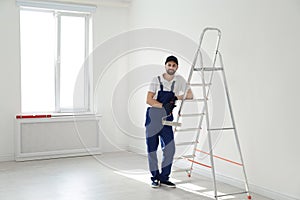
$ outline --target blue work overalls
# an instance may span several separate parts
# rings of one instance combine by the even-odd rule
[[[175,152],[174,134],[171,126],[166,126],[162,125],[162,117],[168,116],[164,108],[147,107],[145,127],[146,125],[146,140],[148,156],[148,162],[150,170],[152,175],[151,180],[153,181],[157,180],[164,181],[168,181],[171,170],[173,159]],[[163,104],[168,103],[173,99],[175,95],[173,91],[174,87],[175,81],[172,82],[171,91],[163,91],[163,85],[159,76],[158,78],[160,85],[160,90],[157,95],[157,101]],[[160,174],[158,167],[157,151],[159,143],[159,139],[160,137],[161,147],[163,152],[162,167]],[[168,122],[173,120],[173,116],[172,114],[167,118]]]

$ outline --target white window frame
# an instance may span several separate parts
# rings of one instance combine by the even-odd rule
[[[91,12],[95,11],[95,6],[78,5],[72,4],[68,4],[48,2],[41,2],[43,3],[37,1],[17,0],[17,4],[19,5],[21,10],[27,10],[43,12],[52,12],[54,15],[56,23],[55,22],[56,30],[56,42],[54,62],[55,74],[54,76],[55,80],[55,113],[93,113],[93,97],[91,88],[93,87],[93,77],[92,73],[93,69],[91,59],[86,59],[91,51],[93,38],[92,37],[92,19]],[[84,108],[62,108],[60,105],[60,64],[61,28],[61,16],[69,16],[84,17],[85,21],[85,46],[84,55],[85,59],[84,66]]]
[[[84,108],[75,108],[71,109],[63,108],[60,105],[60,55],[61,49],[60,51],[61,37],[61,16],[71,16],[84,17],[85,19],[85,53],[84,57],[86,58],[89,56],[90,48],[90,38],[89,40],[90,34],[90,20],[91,18],[89,14],[79,13],[73,13],[61,11],[55,11],[56,18],[57,22],[56,21],[57,34],[56,32],[57,39],[55,58],[55,108],[56,112],[91,112],[90,100],[92,95],[90,95],[90,87],[92,83],[91,79],[93,78],[91,77],[89,72],[90,70],[90,66],[88,62],[88,59],[85,60],[84,73]]]

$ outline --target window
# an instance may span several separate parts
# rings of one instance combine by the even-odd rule
[[[91,32],[90,13],[85,12],[71,11],[53,9],[20,7],[20,29],[21,51],[21,98],[22,113],[43,112],[87,112],[91,111],[91,96],[90,92],[91,82],[91,63],[86,63],[84,59],[88,56],[91,45]]]

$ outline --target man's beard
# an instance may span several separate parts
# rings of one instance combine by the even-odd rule
[[[171,69],[168,69],[167,72],[168,75],[174,75],[176,71]]]

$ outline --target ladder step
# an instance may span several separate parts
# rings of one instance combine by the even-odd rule
[[[201,116],[206,114],[204,113],[192,113],[194,114],[190,113],[192,114],[181,114],[178,116],[183,117],[188,117]]]
[[[187,102],[204,102],[205,99],[201,99],[203,98],[199,99],[185,99],[182,101]]]
[[[190,145],[197,144],[197,142],[180,142],[182,143],[177,143],[176,146],[183,146]]]
[[[232,127],[227,127],[229,128],[216,128],[208,129],[206,130],[212,131],[225,130],[233,130],[236,128]]]
[[[180,169],[172,170],[172,172],[189,172],[193,169],[189,168],[183,168],[185,169]]]
[[[204,86],[208,86],[213,85],[211,83],[207,84],[197,83],[189,83],[190,86],[200,86],[200,87]]]
[[[194,71],[203,71],[201,70],[206,71],[216,71],[223,70],[223,68],[221,67],[213,67],[215,68],[211,67],[204,67],[202,68],[194,68]]]
[[[196,156],[194,155],[182,155],[184,156],[175,157],[174,159],[178,160],[179,159],[186,159],[193,158]]]
[[[201,130],[201,128],[187,128],[183,129],[177,129],[174,131],[179,132],[183,132],[190,131]]]
[[[232,195],[236,195],[248,193],[247,191],[243,191],[241,192],[229,193],[227,194],[217,195],[217,197],[223,197]]]

